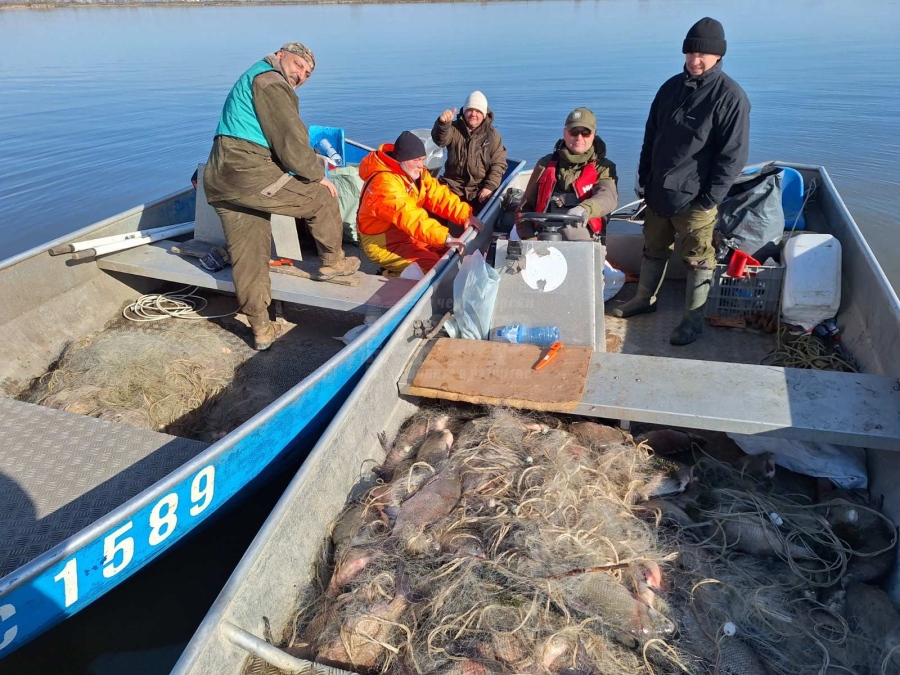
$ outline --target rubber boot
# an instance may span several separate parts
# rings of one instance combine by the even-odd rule
[[[656,303],[658,293],[663,281],[667,267],[668,261],[643,257],[641,267],[637,293],[633,299],[612,310],[612,315],[621,318],[625,318],[639,314],[655,312],[657,308]]]
[[[281,335],[281,326],[273,322],[267,318],[263,320],[251,320],[251,326],[254,337],[254,349],[258,351],[264,351],[270,348],[272,343]]]
[[[679,346],[687,345],[695,341],[701,335],[703,323],[703,310],[707,301],[708,294],[711,287],[714,271],[706,269],[690,269],[686,281],[685,310],[683,320],[670,336],[670,343]]]
[[[342,254],[341,252],[340,257],[335,256],[334,260],[323,261],[323,265],[318,269],[318,280],[326,280],[331,279],[337,276],[347,276],[353,274],[360,269],[360,259],[357,257],[349,257]]]

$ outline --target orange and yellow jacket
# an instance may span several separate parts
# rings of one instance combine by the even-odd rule
[[[378,150],[367,155],[360,164],[360,178],[366,183],[358,212],[357,223],[360,235],[377,235],[386,233],[390,228],[396,228],[421,245],[432,247],[443,247],[449,233],[449,229],[433,218],[431,214],[461,225],[472,215],[472,208],[435,179],[424,168],[419,181],[413,182],[401,169],[398,162],[387,154],[393,150],[393,144],[382,144]]]

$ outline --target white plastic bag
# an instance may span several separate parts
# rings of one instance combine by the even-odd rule
[[[370,313],[365,316],[363,324],[354,327],[350,329],[342,336],[334,336],[334,339],[342,342],[346,345],[348,345],[362,335],[379,317],[381,313]]]
[[[444,324],[450,337],[481,340],[489,336],[491,319],[500,281],[500,274],[488,265],[480,251],[477,250],[464,258],[459,271],[454,281],[453,303],[453,316]]]
[[[415,262],[413,262],[401,271],[400,278],[417,281],[424,278],[424,273],[420,266]]]
[[[863,449],[813,442],[754,435],[728,434],[746,454],[756,455],[768,452],[773,453],[776,464],[791,470],[808,476],[828,478],[838,486],[847,489],[865,489],[867,485],[867,473],[865,452]]]
[[[624,272],[613,267],[608,261],[604,261],[603,279],[604,283],[603,297],[605,302],[610,301],[621,290],[625,283],[626,276]]]

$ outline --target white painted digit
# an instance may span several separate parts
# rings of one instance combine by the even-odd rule
[[[212,500],[214,492],[214,478],[215,470],[213,466],[207,466],[193,478],[191,489],[191,500],[194,504],[189,511],[192,516],[196,516],[205,510]]]
[[[132,528],[133,523],[129,521],[117,530],[108,535],[104,540],[104,559],[103,576],[106,578],[111,578],[127,566],[133,557],[134,549],[134,541],[132,537],[126,537],[120,541],[116,541],[118,537]],[[122,557],[120,563],[115,565],[114,560],[118,551],[122,551]]]
[[[175,493],[170,493],[162,498],[154,507],[150,515],[150,523],[151,531],[149,537],[149,543],[152,545],[157,545],[166,539],[173,531],[177,523],[177,517],[175,513],[178,503],[178,495]],[[165,515],[160,514],[165,507]]]
[[[54,577],[54,581],[62,581],[64,585],[64,601],[65,607],[69,607],[78,600],[77,572],[77,563],[75,557],[67,562],[61,572]]]
[[[18,627],[13,625],[4,632],[2,642],[0,642],[0,651],[1,651],[11,644],[17,635]],[[14,616],[16,611],[14,606],[10,604],[3,605],[0,605],[0,622],[4,622]]]

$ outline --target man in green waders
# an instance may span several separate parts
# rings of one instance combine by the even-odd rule
[[[749,100],[740,86],[722,71],[721,59],[727,53],[723,26],[712,18],[703,18],[690,29],[683,43],[685,70],[663,84],[652,103],[646,125],[638,172],[638,194],[647,200],[644,225],[644,249],[638,290],[635,298],[612,311],[614,316],[627,317],[656,310],[656,297],[662,283],[677,232],[682,244],[684,260],[688,268],[684,318],[669,337],[673,345],[685,345],[695,341],[702,331],[702,317],[716,263],[712,237],[717,218],[717,208],[746,164],[749,148]]]
[[[335,186],[328,180],[310,145],[307,128],[299,116],[299,101],[295,92],[310,76],[315,66],[314,54],[299,42],[290,42],[254,65],[241,76],[226,99],[204,174],[204,188],[209,202],[221,219],[231,258],[235,288],[240,307],[250,322],[257,350],[267,349],[278,334],[277,326],[270,321],[268,310],[271,300],[269,269],[272,236],[269,215],[278,214],[305,219],[322,260],[317,274],[320,280],[353,274],[361,264],[357,257],[346,257],[342,249],[342,223]]]

